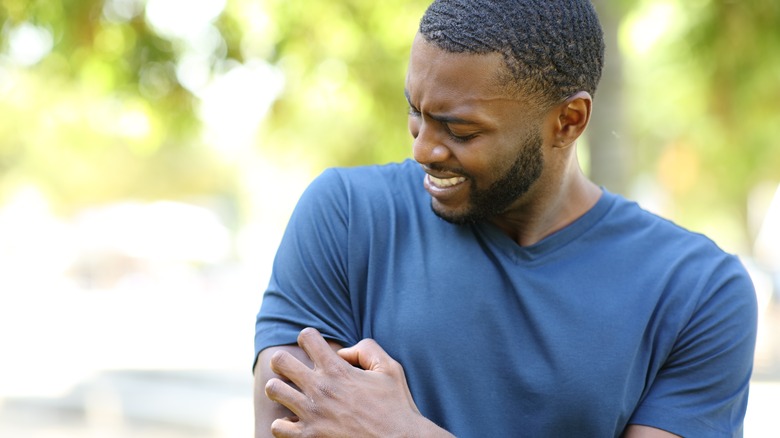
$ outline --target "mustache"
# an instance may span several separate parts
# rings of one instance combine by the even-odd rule
[[[430,170],[436,172],[450,174],[465,177],[471,179],[470,174],[461,168],[449,168],[442,165],[438,163],[430,163],[432,164],[422,165],[424,170]]]

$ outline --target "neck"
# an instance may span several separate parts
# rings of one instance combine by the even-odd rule
[[[495,218],[491,222],[500,228],[520,246],[530,246],[567,226],[583,215],[595,205],[602,193],[601,189],[584,175],[574,158],[555,177],[558,181],[552,181],[544,175],[537,181],[529,192],[505,213]]]

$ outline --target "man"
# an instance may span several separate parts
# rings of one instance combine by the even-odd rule
[[[397,164],[325,171],[303,194],[284,236],[256,323],[256,436],[320,436],[599,437],[740,436],[746,406],[756,327],[756,304],[751,282],[736,258],[721,251],[709,239],[684,230],[595,185],[583,175],[576,158],[576,142],[587,126],[603,60],[603,40],[596,14],[587,0],[437,0],[427,9],[412,47],[406,85],[414,160]]]

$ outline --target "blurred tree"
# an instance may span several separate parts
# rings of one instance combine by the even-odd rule
[[[264,143],[266,147],[277,150],[283,146],[293,150],[295,155],[325,165],[349,165],[400,160],[410,155],[411,143],[406,127],[408,105],[403,95],[407,59],[417,25],[429,0],[389,0],[380,2],[357,0],[315,2],[268,0],[268,10],[275,24],[274,45],[270,60],[284,71],[287,83],[284,91],[268,118]]]
[[[773,0],[758,0],[750,2],[720,1],[709,1],[708,7],[695,7],[686,3],[686,12],[694,21],[689,36],[691,57],[700,65],[702,71],[709,79],[703,95],[708,116],[713,119],[712,132],[697,133],[705,152],[704,167],[711,169],[712,179],[718,183],[718,197],[745,207],[745,194],[758,183],[767,180],[780,180],[780,150],[777,143],[777,128],[780,124],[780,111],[777,106],[777,100],[780,96],[780,3]]]
[[[216,0],[197,2],[225,8],[206,23],[207,29],[194,36],[175,22],[187,20],[195,5],[173,0],[1,0],[0,71],[4,84],[0,89],[0,112],[5,116],[0,131],[0,190],[28,180],[40,185],[62,206],[72,207],[124,197],[178,197],[193,193],[230,190],[232,168],[203,143],[199,107],[204,84],[231,65],[253,57],[267,60],[283,71],[286,84],[258,140],[264,153],[317,163],[315,167],[395,160],[408,156],[409,143],[406,128],[406,104],[402,93],[406,61],[412,37],[427,0],[394,0],[383,2],[348,0],[331,2]],[[166,7],[175,9],[168,22],[155,22],[154,15]],[[189,7],[188,14],[180,15],[180,8]]]
[[[194,93],[182,85],[176,74],[185,41],[154,29],[144,13],[144,2],[137,0],[2,0],[0,4],[0,50],[0,112],[3,116],[0,136],[0,188],[33,181],[47,191],[60,207],[71,207],[123,197],[176,197],[228,189],[230,179],[228,169],[220,165],[200,141]],[[234,41],[218,33],[221,45],[227,48],[211,54],[209,69],[217,70],[220,62],[238,53]],[[218,29],[231,25],[226,17],[216,18],[208,26]]]
[[[420,18],[430,0],[395,0],[383,2],[367,2],[359,0],[344,0],[318,3],[314,5],[293,1],[275,0],[268,2],[276,27],[273,61],[284,70],[288,83],[268,121],[268,138],[263,142],[273,149],[287,144],[299,154],[324,165],[347,165],[398,160],[410,155],[410,141],[406,128],[406,103],[402,93],[409,50]],[[624,127],[621,57],[617,49],[617,30],[622,16],[635,1],[608,2],[601,0],[596,2],[605,28],[609,52],[603,81],[598,92],[597,114],[588,133],[591,154],[590,171],[596,181],[619,193],[627,193],[631,166],[630,142]]]
[[[201,132],[204,89],[214,78],[236,66],[260,60],[283,72],[284,83],[255,141],[263,157],[282,157],[286,161],[316,163],[313,168],[400,160],[410,155],[403,85],[409,49],[420,17],[430,0],[340,0],[311,2],[295,0],[0,0],[0,176],[0,189],[29,179],[44,186],[64,205],[76,206],[121,197],[156,197],[232,191],[234,164],[207,145]],[[597,97],[597,116],[588,134],[591,175],[616,192],[628,192],[634,171],[652,172],[679,204],[685,202],[685,214],[703,218],[717,210],[743,218],[746,193],[757,181],[779,179],[780,150],[773,145],[774,128],[780,121],[774,100],[780,93],[780,5],[777,1],[677,0],[595,0],[604,24],[609,50],[605,77]],[[234,109],[233,115],[253,110],[247,106]]]
[[[628,64],[631,68],[632,124],[639,146],[638,153],[645,169],[654,172],[677,205],[686,205],[675,212],[684,223],[705,230],[721,226],[735,226],[741,240],[749,242],[746,211],[748,194],[760,181],[780,181],[780,150],[777,146],[776,131],[780,123],[776,102],[780,89],[780,5],[776,0],[759,0],[748,2],[709,0],[692,2],[660,1],[640,1],[640,7],[626,20],[624,49],[631,54]]]
[[[604,66],[601,80],[594,101],[594,112],[586,135],[589,154],[588,173],[593,181],[613,192],[627,195],[630,191],[631,175],[634,157],[631,138],[626,121],[626,103],[624,73],[624,61],[618,45],[618,31],[622,18],[635,2],[634,0],[611,1],[605,0],[594,0],[593,3],[598,13],[603,30],[606,49]]]

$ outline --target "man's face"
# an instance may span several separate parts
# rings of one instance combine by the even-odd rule
[[[418,35],[413,44],[407,78],[406,93],[410,106],[409,129],[414,139],[414,157],[427,172],[423,185],[432,197],[432,208],[437,215],[453,223],[466,223],[484,220],[498,220],[503,216],[510,216],[523,206],[525,196],[542,174],[544,167],[540,115],[531,115],[532,106],[508,94],[498,82],[498,70],[504,68],[503,58],[498,54],[457,54],[444,51],[426,41]]]

